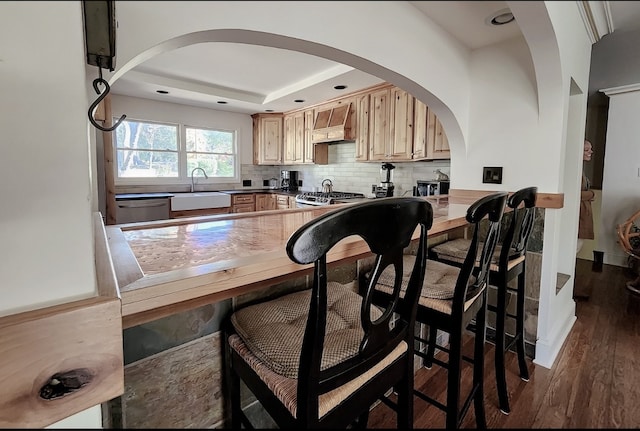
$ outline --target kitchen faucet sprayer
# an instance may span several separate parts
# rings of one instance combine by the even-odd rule
[[[203,168],[199,167],[195,167],[191,172],[191,191],[193,194],[194,190],[194,172],[197,170],[201,170],[203,174],[205,179],[208,179],[208,176],[206,172]]]

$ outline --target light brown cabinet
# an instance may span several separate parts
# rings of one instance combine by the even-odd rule
[[[302,111],[284,116],[284,123],[283,164],[299,164],[304,162],[304,123],[305,118],[303,110]]]
[[[295,196],[283,195],[277,195],[276,198],[276,209],[283,209],[296,208]]]
[[[276,194],[268,193],[255,194],[255,211],[259,211],[272,210],[276,209]]]
[[[355,99],[357,118],[357,136],[355,148],[355,161],[365,161],[369,160],[369,113],[370,95],[367,93],[358,95]]]
[[[374,91],[370,95],[369,124],[369,160],[390,161],[396,160],[401,161],[411,160],[413,140],[413,98],[407,92],[396,87],[389,87]]]
[[[450,149],[448,139],[441,123],[432,111],[429,110],[428,134],[427,157],[429,159],[450,159]]]
[[[309,110],[288,113],[283,116],[283,128],[284,132],[283,145],[283,157],[282,164],[288,165],[303,164],[328,164],[328,144],[314,144],[312,138],[315,119],[315,110],[311,109]]]
[[[306,164],[319,164],[324,165],[328,164],[328,144],[314,144],[312,136],[313,136],[313,129],[315,122],[315,110],[312,109],[304,111],[304,149],[303,162]]]
[[[283,114],[252,114],[253,124],[254,165],[281,165],[283,161],[282,148],[283,150]]]
[[[231,212],[234,213],[251,212],[255,211],[255,195],[252,193],[248,194],[236,194],[232,195],[231,203],[232,202]]]

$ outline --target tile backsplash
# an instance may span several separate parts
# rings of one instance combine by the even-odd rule
[[[322,181],[327,178],[331,180],[335,191],[364,193],[369,194],[373,184],[378,185],[382,180],[380,172],[381,162],[355,162],[355,143],[342,143],[329,146],[329,165],[294,165],[272,166],[242,165],[242,180],[251,180],[253,187],[262,187],[263,181],[272,177],[280,178],[280,170],[294,170],[299,172],[298,179],[302,181],[301,190],[312,191],[314,186],[320,190]],[[403,162],[394,163],[393,178],[395,189],[394,196],[410,195],[417,180],[433,180],[438,175],[434,172],[437,168],[449,176],[450,166],[450,160]]]

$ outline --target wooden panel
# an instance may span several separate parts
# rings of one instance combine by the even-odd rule
[[[357,116],[357,128],[355,156],[355,161],[367,161],[369,157],[369,94],[359,95],[356,99],[357,110],[356,108]]]
[[[386,160],[388,155],[388,143],[390,139],[389,117],[390,103],[390,89],[386,88],[375,92],[370,95],[369,120],[369,160]]]
[[[407,92],[396,87],[391,89],[391,101],[392,101],[389,125],[390,125],[390,140],[388,146],[388,154],[391,159],[396,160],[410,160],[412,151],[413,141],[413,98]]]
[[[236,194],[232,195],[232,202],[235,206],[235,204],[239,204],[254,203],[255,201],[255,196],[252,192],[248,194]]]
[[[564,202],[564,194],[560,193],[537,193],[536,207],[554,209],[563,208]],[[463,198],[477,199],[495,191],[466,190],[458,189],[449,189],[449,196],[453,196]]]
[[[2,348],[0,363],[2,382],[0,386],[0,428],[39,428],[44,427],[91,407],[121,395],[124,391],[121,306],[120,299],[97,297],[0,318],[0,344]],[[80,369],[87,379],[86,384],[74,391],[53,399],[44,399],[40,394],[41,389],[58,373],[65,373]]]
[[[231,211],[231,207],[225,207],[223,208],[208,208],[204,209],[184,210],[170,211],[170,218],[177,218],[192,217],[212,215],[221,214],[226,214]]]
[[[120,294],[117,282],[115,271],[109,246],[106,232],[101,213],[97,212],[93,215],[94,224],[95,254],[96,276],[99,296],[114,298],[120,298]]]
[[[427,137],[428,129],[427,131],[429,110],[426,104],[418,100],[415,100],[414,109],[414,134],[412,155],[412,159],[416,160],[425,159],[427,156]]]

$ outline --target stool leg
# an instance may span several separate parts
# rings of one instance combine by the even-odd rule
[[[501,412],[507,415],[510,413],[508,394],[505,371],[505,324],[507,309],[506,311],[507,284],[505,276],[500,276],[497,288],[496,326],[495,356],[494,361],[497,389],[499,401],[499,407]]]
[[[461,344],[462,340],[462,328],[456,328],[450,333],[448,363],[448,370],[446,414],[446,429],[455,429],[459,427],[460,413],[459,402],[460,404],[460,384],[461,374],[462,352]]]
[[[525,271],[523,267],[522,271],[518,276],[517,287],[516,336],[518,339],[516,342],[517,353],[520,372],[520,376],[523,381],[529,381],[529,376],[528,367],[526,362],[525,343],[524,329],[525,311]]]
[[[484,348],[486,332],[486,293],[482,307],[476,318],[477,325],[474,342],[473,382],[474,387],[476,391],[474,397],[474,405],[477,429],[487,429],[484,405],[484,378]]]
[[[423,365],[428,369],[432,368],[436,345],[437,333],[437,328],[431,324],[429,327],[428,345],[427,347],[426,358],[424,358]]]

